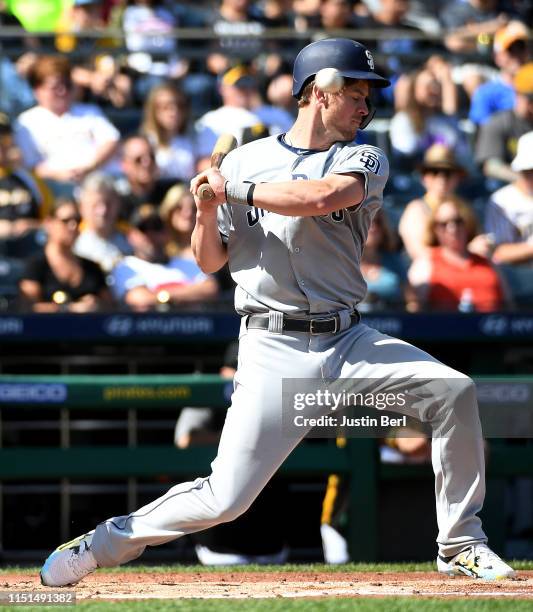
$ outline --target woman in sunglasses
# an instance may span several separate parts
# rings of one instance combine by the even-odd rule
[[[409,258],[413,260],[422,255],[427,248],[425,241],[426,225],[432,211],[449,196],[453,196],[466,175],[466,171],[458,162],[452,149],[442,144],[435,144],[428,149],[421,164],[418,168],[425,191],[424,195],[408,203],[400,219],[399,232]]]
[[[477,224],[473,211],[465,202],[456,196],[450,196],[437,206],[429,218],[426,241],[429,248],[427,252],[415,260],[408,271],[409,280],[416,293],[416,298],[410,306],[411,311],[423,309],[445,311],[457,310],[490,312],[501,309],[505,301],[504,288],[498,274],[488,259],[472,253],[468,249],[468,244],[477,234]]]
[[[61,310],[67,310],[75,312],[91,312],[111,305],[112,299],[106,283],[106,278],[98,264],[74,254],[72,249],[79,233],[80,215],[75,202],[67,199],[59,199],[50,216],[45,219],[44,224],[48,238],[43,251],[27,260],[26,267],[19,285],[21,301],[36,312],[53,312]]]

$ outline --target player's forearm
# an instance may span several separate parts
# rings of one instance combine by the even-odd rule
[[[317,180],[294,181],[277,183],[261,183],[256,185],[253,195],[253,204],[257,207],[272,212],[287,216],[316,216],[325,215],[337,210],[359,204],[363,199],[365,195],[363,179],[355,181],[351,179],[344,181],[323,179]]]
[[[198,264],[204,273],[213,273],[219,270],[227,262],[228,256],[226,247],[222,241],[218,228],[216,214],[216,208],[213,211],[205,212],[198,211],[197,215],[196,224],[192,235],[191,242],[192,250]]]

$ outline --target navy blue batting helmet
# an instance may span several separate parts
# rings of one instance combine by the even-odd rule
[[[360,43],[350,39],[340,38],[318,40],[308,45],[301,50],[295,59],[293,71],[293,96],[298,97],[306,84],[318,71],[324,68],[336,68],[343,77],[365,80],[369,81],[371,86],[383,88],[390,85],[390,81],[374,72],[374,60],[369,50]]]

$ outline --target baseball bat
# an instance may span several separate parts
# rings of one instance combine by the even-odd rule
[[[226,155],[237,146],[237,142],[234,136],[230,134],[223,134],[217,139],[211,155],[211,168],[219,168]],[[197,195],[200,200],[207,201],[214,198],[214,191],[208,183],[204,183],[198,187]]]

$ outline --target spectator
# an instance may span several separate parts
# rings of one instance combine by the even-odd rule
[[[112,271],[112,288],[115,296],[134,310],[145,311],[162,304],[181,305],[204,302],[212,299],[217,295],[218,285],[214,278],[203,273],[194,261],[180,257],[168,257],[166,251],[169,240],[169,234],[156,208],[149,203],[138,208],[132,218],[132,229],[129,237],[134,249],[134,255],[125,257]]]
[[[196,207],[193,196],[185,185],[177,184],[170,189],[166,195],[160,208],[160,215],[169,233],[169,240],[167,246],[167,255],[170,257],[181,257],[187,259],[194,260],[191,245],[191,236],[195,225],[196,215]]]
[[[195,173],[196,167],[196,146],[192,136],[189,132],[189,101],[183,92],[170,84],[162,84],[153,88],[149,95],[144,108],[144,116],[141,131],[149,140],[154,150],[156,157],[156,163],[161,177],[185,181],[189,181]]]
[[[347,28],[354,28],[356,18],[352,9],[352,0],[320,0],[318,14],[308,20],[308,26],[312,28],[320,28],[326,30],[337,30]]]
[[[514,106],[512,110],[502,111],[493,115],[488,122],[481,127],[476,145],[476,160],[481,166],[486,177],[492,178],[505,182],[514,182],[518,177],[517,173],[512,170],[510,163],[516,152],[517,142],[520,137],[533,129],[533,62],[529,62],[520,68],[516,74],[513,82],[516,97]]]
[[[257,11],[260,22],[269,28],[294,28],[295,20],[295,14],[292,0],[265,0],[253,7]]]
[[[420,34],[421,30],[412,23],[408,23],[406,18],[410,7],[410,0],[380,0],[370,10],[370,16],[355,15],[355,27],[359,29],[365,29],[381,31],[383,35],[379,39],[367,42],[368,47],[380,57],[386,58],[385,63],[386,70],[390,75],[394,84],[399,76],[405,74],[407,62],[412,62],[411,67],[420,65],[420,60],[412,59],[416,52],[428,48],[428,42],[413,39],[409,34]],[[389,33],[390,29],[403,31],[407,36],[397,37],[391,37]]]
[[[274,106],[283,109],[292,116],[295,117],[297,110],[297,105],[295,99],[292,95],[292,87],[293,79],[291,74],[285,73],[281,73],[272,78],[268,85],[266,94],[268,102]]]
[[[133,105],[133,80],[121,64],[120,59],[109,54],[104,53],[93,55],[85,65],[77,65],[72,68],[72,80],[80,92],[81,98],[97,105],[110,106],[117,108],[124,108]]]
[[[258,116],[250,110],[252,107],[257,95],[255,78],[246,67],[240,65],[232,68],[225,73],[221,80],[220,88],[223,104],[222,106],[205,114],[196,122],[197,138],[199,149],[199,155],[202,160],[201,165],[208,163],[212,149],[218,136],[226,132],[235,135],[240,145],[242,141],[242,133],[245,128],[253,126],[261,122]]]
[[[155,152],[147,137],[142,135],[134,135],[127,138],[122,145],[121,162],[121,168],[124,174],[116,181],[116,187],[121,199],[121,218],[127,220],[141,204],[150,203],[159,206],[168,190],[174,183],[174,179],[160,178],[155,159]]]
[[[513,80],[520,67],[527,62],[529,53],[527,44],[528,36],[528,28],[519,21],[511,21],[497,31],[494,39],[493,50],[494,62],[499,69],[498,78],[489,81],[479,86],[475,91],[472,98],[469,114],[469,118],[475,125],[481,125],[487,122],[491,115],[497,112],[512,109],[515,103],[515,91],[513,85]]]
[[[381,310],[389,307],[396,308],[404,303],[404,298],[403,294],[406,280],[406,272],[397,251],[398,243],[383,210],[379,210],[373,218],[371,223],[361,259],[361,269],[368,291],[365,300],[361,305],[363,310]]]
[[[440,0],[411,0],[409,10],[406,16],[407,23],[413,24],[421,30],[430,34],[437,35],[441,34],[442,29],[442,25],[439,20],[439,11],[442,4]]]
[[[134,89],[138,99],[144,99],[152,87],[167,79],[176,79],[184,76],[190,68],[189,62],[178,54],[176,40],[172,30],[180,25],[176,14],[168,7],[164,6],[162,0],[127,0],[127,4],[121,16],[121,24],[125,34],[126,47],[130,53],[127,59],[128,67],[136,73]]]
[[[497,264],[531,264],[533,260],[533,130],[519,138],[517,153],[511,165],[512,170],[517,174],[517,178],[514,182],[499,189],[492,196],[487,208],[485,223],[485,230],[491,237],[494,243],[493,262]]]
[[[79,205],[81,216],[81,223],[79,235],[74,246],[74,252],[78,255],[96,262],[108,274],[125,255],[133,255],[133,249],[128,240],[125,224],[117,223],[120,210],[120,200],[114,186],[113,179],[101,173],[96,172],[87,176],[82,182],[79,192]]]
[[[456,194],[456,190],[466,174],[465,170],[456,158],[453,149],[441,144],[434,144],[426,151],[423,162],[419,166],[421,181],[426,191],[422,197],[413,200],[407,204],[400,219],[399,226],[399,233],[408,256],[413,260],[423,255],[427,248],[425,243],[426,233],[426,226],[432,211],[447,198]]]
[[[429,219],[427,244],[431,247],[428,252],[415,260],[409,269],[408,277],[416,292],[416,299],[411,306],[411,310],[424,309],[445,311],[454,310],[489,312],[500,309],[504,303],[504,290],[500,278],[488,259],[468,252],[468,244],[477,234],[477,224],[472,210],[466,203],[456,196],[450,196],[437,206]]]
[[[496,31],[504,25],[508,19],[507,15],[500,10],[500,0],[455,0],[451,2],[445,2],[440,13],[440,21],[448,32],[445,41],[447,48],[454,53],[464,53],[478,51],[478,44],[486,46]]]
[[[119,137],[118,131],[103,115],[97,107],[73,103],[73,98],[70,63],[67,58],[60,56],[40,56],[30,70],[29,79],[38,104],[20,115],[18,119],[16,132],[17,142],[22,152],[25,165],[34,170],[38,177],[64,183],[77,183],[90,172],[105,165],[115,152]]]
[[[217,40],[216,46],[212,47],[213,52],[217,52],[227,56],[234,62],[238,60],[249,61],[267,49],[275,48],[275,44],[263,41],[257,36],[263,33],[265,27],[261,13],[255,7],[252,0],[221,0],[218,10],[213,10],[210,21]]]
[[[0,110],[13,117],[26,110],[35,104],[35,100],[31,89],[24,75],[19,72],[18,67],[7,56],[2,54],[0,58]]]
[[[70,53],[75,50],[86,54],[91,53],[105,45],[105,40],[96,38],[83,36],[84,32],[103,30],[104,24],[102,17],[102,0],[74,0],[64,8],[62,17],[56,27],[57,34],[55,44],[57,50],[63,53]]]
[[[42,220],[46,215],[51,203],[51,196],[43,183],[21,168],[17,168],[19,153],[14,145],[12,127],[7,115],[0,113],[0,254],[10,257],[23,258],[40,246],[37,234],[41,226]]]
[[[426,150],[434,143],[442,143],[457,151],[459,157],[467,158],[469,154],[466,139],[459,127],[457,119],[458,99],[456,86],[452,80],[450,66],[442,57],[432,56],[421,69],[407,76],[405,82],[398,82],[395,92],[397,99],[397,111],[391,121],[390,134],[392,148],[402,161],[410,163],[421,159]]]
[[[90,312],[110,306],[112,302],[103,271],[97,264],[74,254],[73,247],[78,235],[80,218],[75,201],[58,199],[52,214],[44,222],[48,237],[43,253],[37,254],[29,258],[19,286],[22,301],[38,312],[53,312],[64,309],[74,312]]]

